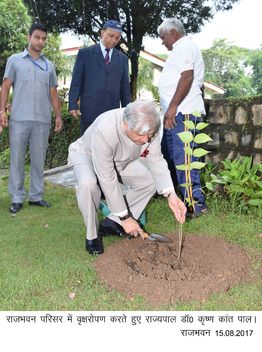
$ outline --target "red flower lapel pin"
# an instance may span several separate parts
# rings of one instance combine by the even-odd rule
[[[145,157],[149,154],[149,150],[147,149],[145,149],[140,156],[141,157]]]

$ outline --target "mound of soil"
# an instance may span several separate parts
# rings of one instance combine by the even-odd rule
[[[169,237],[173,239],[173,243],[163,244],[153,242],[148,240],[136,239],[129,240],[125,239],[111,245],[96,262],[96,268],[99,278],[109,286],[123,292],[130,298],[136,294],[142,295],[149,303],[156,305],[191,300],[205,300],[213,293],[225,291],[241,282],[248,279],[250,268],[250,259],[242,248],[218,238],[203,236],[185,236],[180,261],[178,257],[178,236],[170,234]]]

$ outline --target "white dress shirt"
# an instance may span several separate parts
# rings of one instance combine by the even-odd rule
[[[169,106],[171,100],[176,92],[177,86],[181,76],[181,73],[188,70],[193,70],[194,78],[189,92],[178,107],[177,114],[180,112],[184,114],[189,114],[194,112],[198,112],[202,114],[205,114],[204,102],[202,96],[201,88],[204,81],[204,62],[200,50],[192,41],[189,37],[185,36],[174,43],[172,52],[166,61],[165,66],[160,77],[159,85],[160,101],[163,112],[165,113]]]
[[[104,57],[104,59],[107,53],[106,48],[103,44],[104,43],[100,42],[100,46]],[[110,62],[111,60],[113,49],[110,49],[109,54],[109,56]]]

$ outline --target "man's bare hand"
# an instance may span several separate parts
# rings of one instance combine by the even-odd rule
[[[56,117],[55,121],[55,125],[54,132],[58,133],[62,130],[63,126],[63,122],[61,117]]]
[[[122,221],[122,225],[124,229],[124,231],[128,234],[133,237],[138,237],[140,234],[142,237],[143,231],[136,220],[131,217],[127,219]]]
[[[173,108],[169,107],[164,116],[164,127],[167,129],[171,129],[175,127],[177,123],[176,122],[176,108]]]
[[[172,193],[168,198],[168,202],[169,206],[173,212],[178,222],[182,224],[186,221],[185,220],[187,209],[185,205],[182,200],[178,198],[178,196],[174,193]]]
[[[79,116],[81,116],[81,114],[80,110],[70,110],[69,113],[70,115],[76,118]]]
[[[4,128],[7,127],[8,127],[8,117],[6,112],[2,112],[0,115],[0,126]]]

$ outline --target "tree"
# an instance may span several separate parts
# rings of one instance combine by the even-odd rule
[[[233,3],[239,0],[211,0],[208,2],[205,0],[140,0],[68,0],[63,1],[43,0],[24,0],[37,20],[42,21],[52,30],[61,32],[71,30],[78,34],[87,34],[96,42],[98,41],[99,33],[103,23],[109,18],[118,20],[124,24],[124,33],[122,37],[123,50],[130,57],[131,63],[131,85],[132,99],[136,98],[138,67],[138,59],[141,48],[144,35],[156,36],[156,30],[163,18],[177,16],[184,24],[188,32],[194,33],[199,31],[201,27],[207,20],[211,19],[216,11],[227,10],[232,8]]]
[[[65,75],[69,73],[67,68],[68,66],[68,59],[64,53],[60,50],[61,42],[62,41],[59,34],[57,33],[49,33],[47,38],[47,42],[46,46],[43,51],[44,55],[54,64],[56,71],[57,75],[61,74]]]
[[[257,94],[262,94],[262,45],[260,49],[258,49],[254,50],[249,60],[249,63],[252,67],[252,76],[251,74],[252,84],[253,88],[255,89]]]
[[[145,90],[151,92],[155,101],[159,102],[159,95],[157,87],[153,84],[154,76],[154,67],[152,63],[147,60],[142,58],[143,57],[139,57],[139,69],[137,82],[138,94],[142,93],[144,89]]]
[[[12,0],[0,0],[0,34],[1,32],[0,41],[0,80],[2,80],[7,59],[13,54],[23,51],[26,46],[27,48],[27,40],[28,30],[32,22],[32,18],[29,16],[27,8],[21,0],[14,1]],[[61,41],[59,34],[53,33],[48,34],[48,40],[44,52],[48,59],[54,63],[57,74],[65,72],[66,62],[65,56],[60,49]]]
[[[7,58],[11,55],[24,49],[27,42],[26,37],[28,32],[28,28],[31,22],[31,19],[27,12],[27,8],[23,4],[22,0],[1,0],[0,3],[0,63],[0,80],[2,81],[3,76]]]
[[[226,89],[225,97],[239,97],[256,94],[256,92],[252,85],[251,74],[252,70],[248,63],[252,50],[240,48],[225,40],[227,39],[219,39],[215,40],[211,48],[202,51],[203,56],[205,63],[205,78],[206,80],[219,85]]]

